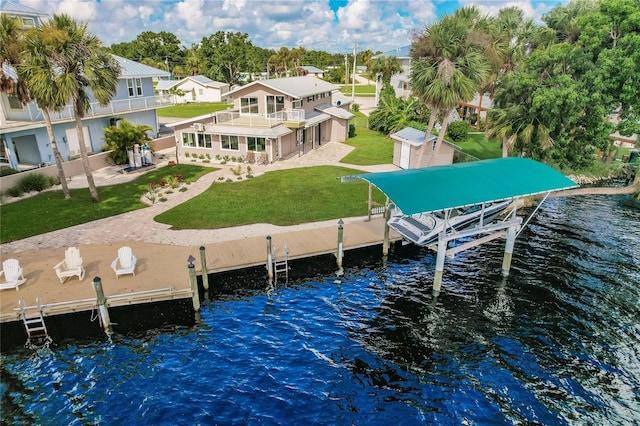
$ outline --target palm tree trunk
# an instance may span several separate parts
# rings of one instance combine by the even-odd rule
[[[431,166],[434,164],[435,160],[439,154],[440,149],[446,133],[447,128],[450,116],[453,109],[451,109],[443,118],[442,125],[437,138],[436,145],[430,158],[427,166]]]
[[[422,165],[424,156],[427,150],[428,142],[432,131],[434,127],[437,116],[439,112],[439,109],[433,106],[430,116],[428,124],[423,142],[419,150],[417,155],[418,161],[418,165]]]
[[[99,199],[97,189],[95,185],[91,168],[89,162],[87,150],[86,148],[80,115],[76,105],[75,112],[75,125],[78,138],[79,142],[82,161],[86,176],[91,197],[94,203],[98,203]]]
[[[53,132],[51,121],[48,109],[42,108],[43,115],[45,123],[46,130],[48,134],[55,160],[57,172],[61,183],[64,196],[64,199],[70,199],[70,193],[64,170],[62,163],[62,158],[60,153],[57,147],[57,143]]]
[[[478,113],[478,117],[476,123],[476,130],[479,130],[480,126],[481,117],[482,107],[482,100],[483,96],[484,95],[480,94],[479,99]]]
[[[509,141],[507,137],[503,137],[502,146],[502,158],[507,158],[509,153]]]

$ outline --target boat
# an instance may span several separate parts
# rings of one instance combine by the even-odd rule
[[[387,223],[393,229],[402,235],[404,239],[421,246],[429,245],[437,241],[439,235],[446,227],[446,233],[464,230],[480,224],[486,225],[492,222],[510,206],[511,200],[479,204],[464,208],[451,209],[447,218],[444,211],[411,215],[404,215],[400,213],[392,216]]]

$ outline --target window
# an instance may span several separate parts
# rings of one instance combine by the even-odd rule
[[[212,135],[210,134],[201,134],[200,142],[202,143],[199,145],[205,148],[212,148]]]
[[[10,109],[21,110],[23,109],[23,105],[19,98],[16,96],[10,95],[9,97],[8,95],[9,105]]]
[[[24,27],[33,28],[37,27],[36,26],[36,21],[34,18],[30,17],[22,17],[22,19],[21,20]]]
[[[226,135],[221,135],[220,137],[221,141],[221,145],[222,149],[233,150],[239,150],[238,145],[238,136]]]
[[[240,112],[244,114],[257,114],[259,113],[258,106],[258,102],[257,98],[253,97],[248,97],[246,98],[241,98],[241,107]]]
[[[260,152],[264,152],[266,148],[266,139],[261,137],[247,137],[247,150],[249,151]]]
[[[129,97],[135,97],[142,96],[143,94],[142,87],[142,83],[140,78],[133,78],[131,79],[127,79],[127,83],[128,87]]]
[[[201,87],[199,90],[198,88],[198,93],[199,95],[203,95],[204,93],[203,89]]]
[[[292,108],[297,109],[298,109],[302,108],[303,104],[303,100],[299,99],[301,100],[296,100],[292,102]]]
[[[276,96],[270,95],[266,97],[267,113],[267,114],[271,114],[279,111],[284,110],[284,96]]]
[[[182,146],[187,147],[195,147],[196,145],[196,134],[194,133],[182,133]]]

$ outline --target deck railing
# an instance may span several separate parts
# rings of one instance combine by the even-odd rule
[[[175,95],[157,95],[159,96],[140,97],[121,100],[115,100],[103,107],[97,102],[91,103],[83,118],[93,118],[108,115],[112,115],[120,113],[144,110],[152,109],[167,106],[175,105]],[[59,121],[73,119],[74,114],[72,105],[68,105],[58,112],[51,112],[50,116],[52,121]],[[36,121],[45,120],[39,108],[35,113],[30,114],[32,121]]]
[[[272,127],[287,122],[294,122],[299,123],[305,121],[305,111],[300,109],[293,109],[291,110],[284,110],[269,114],[243,114],[238,111],[221,111],[216,113],[216,123],[219,124],[255,127]]]

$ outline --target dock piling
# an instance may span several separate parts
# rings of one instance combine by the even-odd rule
[[[205,290],[205,291],[209,289],[208,274],[206,259],[205,247],[203,246],[199,247],[200,252],[200,256],[202,268],[202,274],[203,286]]]
[[[445,260],[446,251],[448,243],[448,240],[441,235],[438,241],[436,263],[434,275],[433,288],[432,292],[434,296],[438,296],[440,293],[443,273]]]
[[[517,230],[516,226],[510,226],[507,230],[507,236],[505,246],[505,250],[503,259],[502,270],[502,275],[506,278],[509,274],[510,268],[515,241],[517,234]]]
[[[190,255],[187,260],[188,262],[188,270],[190,287],[192,291],[192,300],[194,309],[197,313],[200,309],[199,293],[198,289],[194,263],[195,259],[194,257]]]
[[[273,268],[273,262],[272,243],[272,239],[270,235],[266,237],[267,249],[267,264],[268,276],[268,280],[270,284],[273,282],[274,273]]]
[[[389,252],[390,243],[390,239],[389,235],[390,229],[388,223],[391,213],[391,211],[388,197],[385,204],[384,217],[384,227],[383,250],[383,256],[387,256]]]
[[[106,298],[103,290],[101,278],[97,276],[92,280],[92,285],[96,293],[97,303],[100,322],[106,334],[109,335],[112,333],[112,327],[108,311],[106,304]]]
[[[338,240],[336,257],[337,259],[337,266],[338,270],[336,271],[336,275],[343,275],[344,272],[343,267],[343,257],[344,253],[343,246],[343,241],[344,231],[343,226],[344,222],[341,218],[338,222]]]

